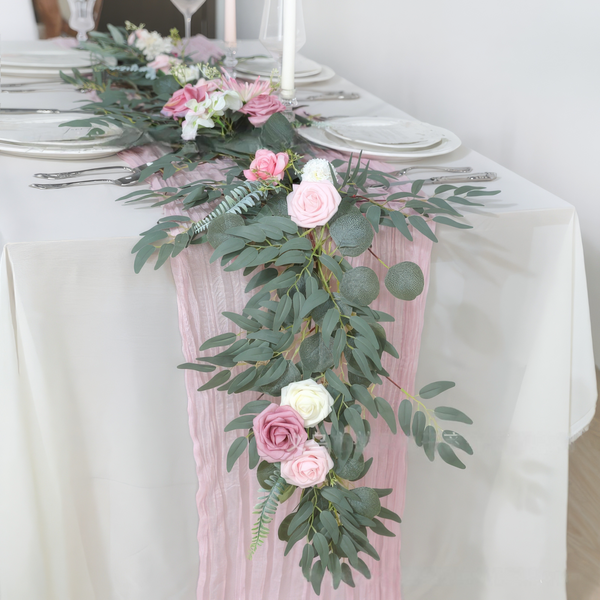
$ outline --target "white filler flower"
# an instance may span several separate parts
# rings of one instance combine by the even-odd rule
[[[313,427],[325,419],[331,411],[334,403],[334,400],[325,387],[311,379],[292,383],[282,388],[281,393],[281,406],[287,405],[296,410],[304,420],[305,427]]]
[[[307,162],[302,171],[302,181],[311,182],[328,182],[333,184],[330,168],[330,164],[326,159],[316,158]]]
[[[173,49],[172,41],[170,37],[163,38],[157,31],[149,32],[143,29],[142,31],[135,41],[136,47],[142,51],[148,61],[154,60],[158,55],[165,54],[169,54]]]

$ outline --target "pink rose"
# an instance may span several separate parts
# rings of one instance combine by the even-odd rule
[[[285,169],[289,161],[289,155],[284,152],[276,154],[269,150],[265,149],[260,149],[256,152],[254,160],[251,163],[249,169],[243,172],[247,180],[251,181],[272,179],[275,178],[281,180]]]
[[[169,117],[171,116],[175,119],[183,117],[189,112],[189,108],[185,104],[191,100],[196,100],[197,102],[201,102],[206,98],[207,92],[207,85],[199,85],[193,86],[188,84],[183,88],[176,91],[165,105],[161,111],[162,114]]]
[[[255,417],[253,423],[253,429],[256,441],[258,454],[266,461],[272,463],[292,459],[302,455],[304,446],[307,439],[307,433],[304,427],[304,420],[295,410],[288,406],[281,406],[272,404]]]
[[[270,116],[278,112],[283,112],[285,108],[277,96],[264,94],[255,97],[248,101],[239,111],[248,115],[250,123],[257,127],[261,126],[268,120]]]
[[[196,87],[206,86],[208,94],[222,87],[222,81],[220,78],[208,80],[203,79],[199,79],[195,86]]]
[[[136,40],[141,38],[143,30],[138,29],[130,33],[127,40],[127,44],[131,46],[132,45],[136,42]]]
[[[157,71],[161,71],[169,75],[172,66],[171,61],[178,62],[169,56],[164,54],[159,54],[152,62],[148,63],[148,67],[155,69]]]
[[[287,197],[288,212],[291,219],[299,226],[309,228],[325,225],[337,211],[342,198],[332,183],[323,181],[319,182],[312,182],[304,181],[298,185],[293,185],[293,190]]]
[[[326,480],[327,475],[334,465],[327,449],[313,440],[309,440],[304,445],[304,451],[300,457],[281,462],[281,475],[288,483],[301,488],[311,487],[322,483]]]

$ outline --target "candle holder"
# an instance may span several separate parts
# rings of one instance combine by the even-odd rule
[[[280,102],[284,105],[285,109],[283,114],[289,122],[293,122],[295,119],[295,114],[293,111],[294,108],[298,106],[298,102],[296,98],[296,89],[288,90],[284,90],[283,88],[280,92]]]
[[[226,46],[226,56],[224,61],[224,65],[232,78],[236,78],[237,76],[236,68],[238,61],[236,57],[237,51],[237,43],[228,43]]]

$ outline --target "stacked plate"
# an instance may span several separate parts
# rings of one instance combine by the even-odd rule
[[[112,155],[125,149],[135,142],[141,136],[137,130],[124,128],[114,125],[102,125],[101,131],[98,127],[80,126],[60,126],[71,121],[81,120],[85,116],[80,113],[52,114],[0,115],[0,153],[41,158],[76,160],[99,158]]]
[[[295,81],[296,85],[316,83],[331,79],[335,74],[331,68],[327,67],[298,54],[295,63]],[[274,59],[263,57],[257,57],[248,59],[241,59],[236,68],[241,78],[253,78],[258,76],[269,78],[273,70],[279,68]]]
[[[357,153],[362,151],[363,156],[370,158],[380,158],[388,160],[414,160],[446,154],[455,150],[461,145],[460,139],[450,131],[423,122],[381,117],[346,117],[344,118],[330,119],[314,126],[298,129],[299,134],[311,143],[346,153]]]
[[[45,49],[44,51],[23,49],[18,51],[6,52],[2,54],[1,76],[11,76],[43,78],[58,78],[61,70],[69,73],[75,68],[84,74],[92,71],[93,60],[89,53],[72,49],[60,49]]]

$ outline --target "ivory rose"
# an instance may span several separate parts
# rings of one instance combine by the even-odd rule
[[[334,403],[334,400],[325,387],[311,379],[291,383],[281,389],[281,406],[290,406],[303,418],[305,427],[313,427],[325,419],[331,411]]]
[[[318,182],[303,181],[298,185],[294,185],[293,190],[287,197],[288,215],[298,226],[309,228],[325,225],[337,211],[342,198],[332,183],[324,181]]]
[[[194,86],[187,84],[185,87],[176,91],[165,105],[161,111],[162,114],[168,117],[172,116],[175,119],[185,116],[189,111],[187,104],[191,99],[201,103],[206,97],[208,89],[207,84]]]
[[[311,487],[322,483],[326,480],[327,475],[334,465],[330,455],[325,447],[321,446],[313,440],[308,440],[304,445],[303,453],[299,457],[286,461],[282,461],[280,469],[281,475],[288,483],[301,488]]]
[[[264,460],[271,463],[289,460],[300,456],[303,452],[304,444],[308,440],[302,417],[292,408],[288,406],[280,406],[272,404],[254,418],[253,427],[258,453]]]
[[[247,114],[250,122],[256,127],[262,126],[269,118],[273,114],[284,111],[285,108],[277,96],[262,94],[253,98],[242,107],[239,112]]]
[[[256,153],[253,161],[252,161],[248,170],[244,170],[244,174],[247,180],[251,181],[273,179],[275,178],[281,180],[285,169],[289,161],[289,155],[284,152],[276,154],[269,150],[265,149],[259,149]]]

